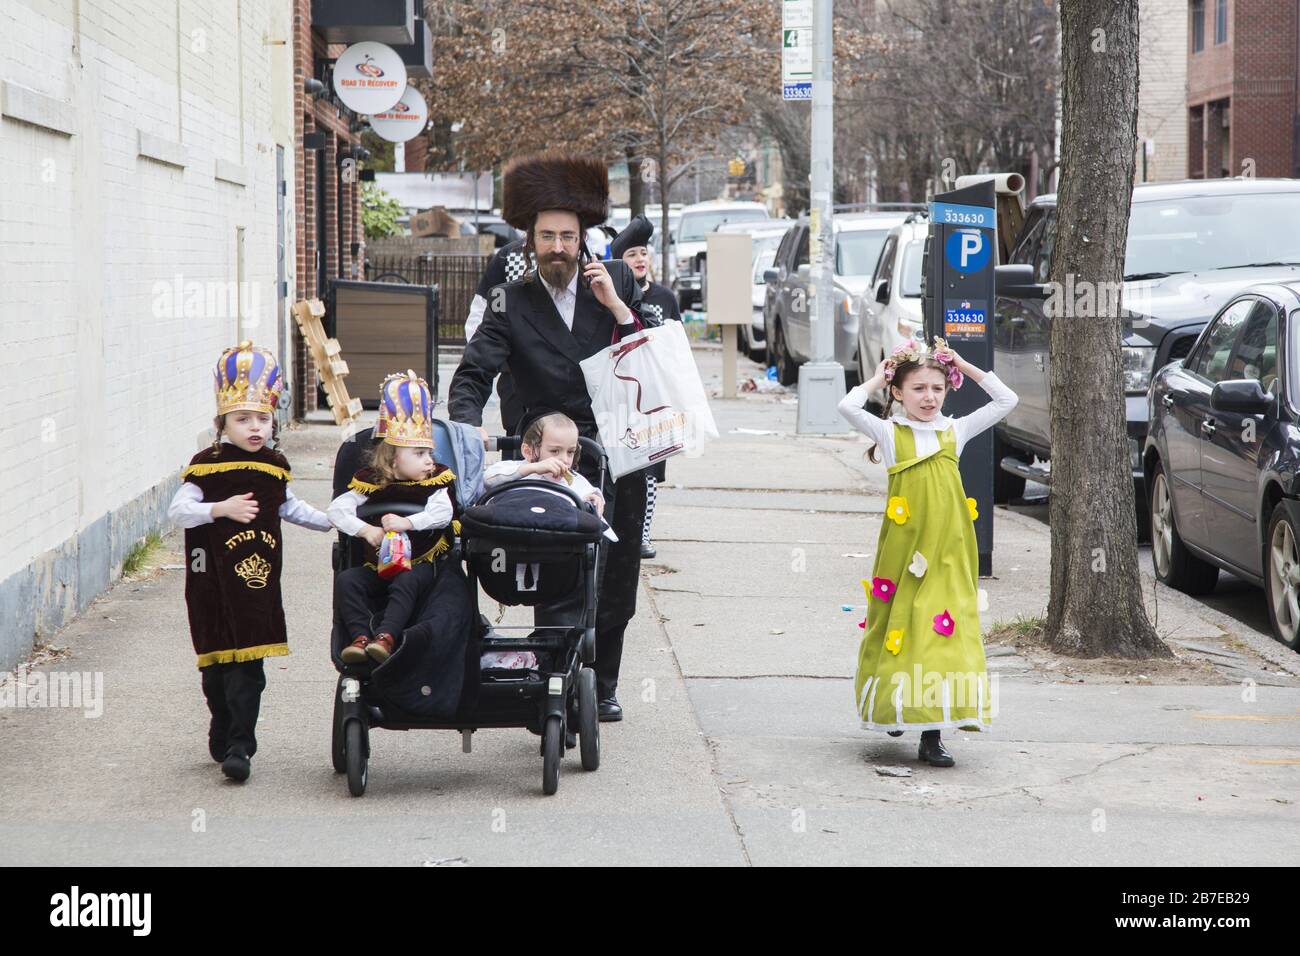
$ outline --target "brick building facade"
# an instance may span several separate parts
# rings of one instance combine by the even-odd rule
[[[1300,177],[1300,0],[1189,0],[1187,81],[1188,177],[1211,178],[1238,175]]]

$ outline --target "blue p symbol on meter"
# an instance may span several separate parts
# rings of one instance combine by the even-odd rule
[[[991,243],[982,229],[957,229],[951,231],[945,243],[945,256],[949,265],[960,273],[966,274],[982,271],[987,265],[991,255]]]

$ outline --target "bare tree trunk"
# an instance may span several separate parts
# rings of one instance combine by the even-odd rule
[[[1138,80],[1138,0],[1062,0],[1060,8],[1063,91],[1062,173],[1051,278],[1059,291],[1071,275],[1075,289],[1093,289],[1096,308],[1057,297],[1062,307],[1051,320],[1050,365],[1050,416],[1052,424],[1051,587],[1046,628],[1046,641],[1058,652],[1079,656],[1172,657],[1155,632],[1145,613],[1137,555],[1136,524],[1121,369],[1121,326],[1117,295],[1101,295],[1121,283],[1136,150],[1136,111]]]

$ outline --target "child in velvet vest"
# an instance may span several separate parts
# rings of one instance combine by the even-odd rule
[[[370,464],[353,475],[347,490],[330,504],[327,515],[339,531],[365,540],[367,562],[339,573],[335,581],[335,605],[352,641],[339,654],[344,663],[385,662],[396,648],[403,630],[410,625],[421,604],[432,590],[439,556],[449,550],[453,505],[450,492],[455,473],[433,459],[432,400],[427,383],[410,371],[388,376],[381,387],[380,421],[384,437],[374,450]],[[386,533],[405,532],[410,540],[411,567],[387,580],[378,573],[378,552]],[[357,508],[364,502],[417,504],[421,509],[409,517],[385,513],[377,526],[357,517]]]
[[[331,530],[326,514],[296,498],[288,486],[291,476],[289,461],[274,447],[278,434],[273,415],[283,382],[273,354],[246,341],[223,353],[215,374],[217,410],[214,445],[196,454],[181,475],[183,482],[170,504],[169,518],[185,529],[186,573],[185,594],[192,640],[210,715],[209,752],[227,777],[240,782],[248,779],[257,745],[255,731],[265,679],[264,658],[289,654],[280,585],[283,556],[282,519],[317,531]]]

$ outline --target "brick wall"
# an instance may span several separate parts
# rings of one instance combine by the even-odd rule
[[[1197,123],[1190,110],[1204,106],[1204,138],[1189,143],[1189,149],[1202,149],[1202,156],[1189,160],[1189,174],[1220,175],[1295,176],[1300,158],[1295,155],[1298,86],[1297,31],[1300,20],[1300,0],[1228,0],[1228,43],[1215,45],[1214,40],[1214,0],[1206,0],[1206,44],[1202,53],[1189,53],[1187,102],[1193,135]],[[1221,125],[1225,110],[1230,124],[1226,132]]]
[[[0,5],[0,77],[6,103],[0,129],[0,380],[0,481],[23,492],[0,499],[0,662],[9,664],[36,630],[57,627],[106,584],[134,537],[113,536],[114,521],[128,513],[133,536],[159,525],[159,494],[194,452],[214,413],[211,371],[222,349],[243,335],[274,351],[281,341],[276,305],[276,144],[292,152],[285,122],[275,123],[277,73],[277,48],[262,41],[285,27],[284,0],[251,0],[205,5],[162,0],[83,0],[79,3],[21,2]],[[243,288],[238,286],[239,229],[243,229]]]

